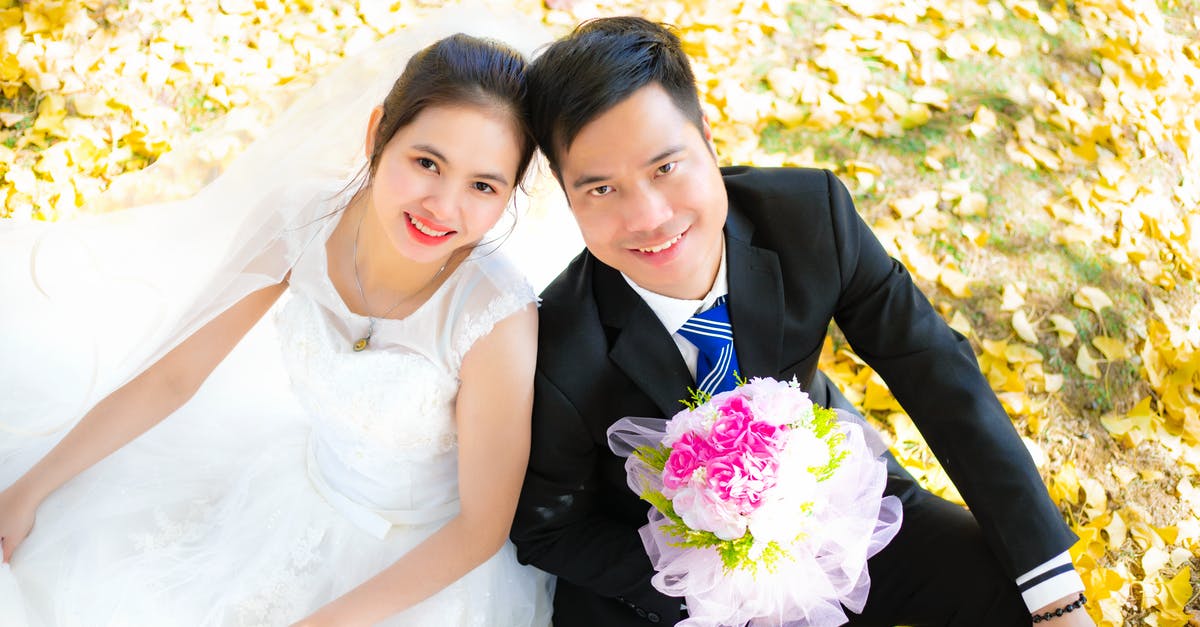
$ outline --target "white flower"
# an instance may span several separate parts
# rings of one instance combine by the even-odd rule
[[[831,454],[828,442],[817,437],[813,432],[806,428],[797,428],[786,431],[786,439],[779,457],[779,467],[778,474],[781,481],[792,473],[807,473],[809,468],[820,468],[826,466],[830,461]]]
[[[752,390],[751,402],[754,414],[759,419],[776,425],[797,423],[809,425],[813,418],[813,404],[808,395],[793,384],[770,380],[754,379],[744,387]]]
[[[757,540],[790,543],[804,533],[804,520],[819,508],[819,486],[816,478],[809,468],[826,466],[831,458],[827,443],[805,428],[788,430],[783,449],[778,457],[777,480],[775,486],[764,494],[763,502],[749,517],[749,530]]]
[[[696,410],[685,410],[678,413],[667,422],[665,435],[661,442],[664,446],[671,447],[685,434],[692,431],[706,433],[711,423],[708,419],[707,413],[712,413],[701,408]]]
[[[776,496],[766,500],[749,516],[748,529],[754,537],[756,544],[760,542],[764,544],[774,541],[786,546],[805,534],[809,515],[805,513],[805,505],[812,502],[799,493],[783,495],[776,492]]]
[[[690,485],[679,490],[672,500],[674,508],[685,524],[692,529],[710,531],[723,540],[733,540],[741,537],[745,534],[747,522],[745,517],[740,515],[732,504],[714,498],[705,490]]]

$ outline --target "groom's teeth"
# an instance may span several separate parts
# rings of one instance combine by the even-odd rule
[[[418,231],[424,234],[435,237],[441,237],[446,235],[452,231],[436,231],[429,228],[410,214],[409,217],[410,221]]]
[[[640,248],[639,251],[645,253],[656,253],[665,250],[675,244],[681,238],[682,234],[680,234],[665,242],[657,246],[649,248]]]

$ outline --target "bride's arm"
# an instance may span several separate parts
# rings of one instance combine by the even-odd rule
[[[475,342],[464,358],[460,374],[461,384],[455,404],[458,433],[460,514],[385,570],[319,610],[298,625],[372,625],[415,604],[441,590],[495,554],[507,539],[528,459],[538,316],[532,304],[499,322],[490,333]]]
[[[53,449],[14,484],[0,493],[0,535],[3,539],[3,557],[6,562],[32,528],[35,510],[47,496],[69,480],[159,423],[193,396],[205,379],[274,303],[287,286],[285,282],[250,294],[201,328],[139,375],[98,403],[79,422]]]

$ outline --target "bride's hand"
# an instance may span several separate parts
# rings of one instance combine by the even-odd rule
[[[30,498],[20,491],[10,487],[0,493],[0,543],[3,549],[3,562],[8,563],[17,547],[21,544],[31,531],[34,524],[36,512],[39,503],[34,499]]]

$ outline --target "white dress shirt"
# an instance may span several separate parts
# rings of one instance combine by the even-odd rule
[[[717,299],[728,294],[727,261],[724,245],[720,263],[714,283],[707,294],[701,300],[688,300],[672,298],[647,290],[622,273],[623,278],[638,295],[647,303],[674,340],[691,374],[695,380],[699,351],[694,345],[678,333],[683,324],[694,315],[712,307]],[[1016,581],[1025,603],[1031,612],[1038,609],[1055,600],[1085,590],[1081,578],[1074,569],[1068,552],[1064,552],[1019,577]]]

